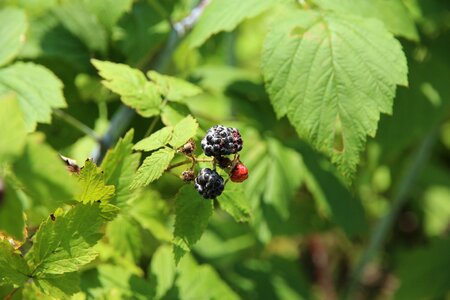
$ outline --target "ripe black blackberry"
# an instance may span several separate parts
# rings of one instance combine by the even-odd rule
[[[207,131],[206,136],[201,140],[201,146],[206,156],[210,156],[219,157],[223,155],[228,155],[236,153],[243,149],[243,142],[239,131],[235,128],[226,127],[222,125],[217,125],[212,127]]]
[[[224,179],[215,171],[208,168],[204,168],[200,170],[200,171],[194,182],[195,187],[200,194],[206,199],[214,199],[222,193],[224,189]]]

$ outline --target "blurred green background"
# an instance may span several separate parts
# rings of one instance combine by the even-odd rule
[[[122,106],[119,97],[106,89],[91,62],[91,58],[127,64],[144,71],[156,69],[163,73],[185,79],[200,86],[205,92],[182,103],[172,103],[164,108],[154,128],[174,124],[190,112],[200,123],[199,139],[210,126],[220,124],[239,128],[245,142],[241,158],[249,169],[249,179],[242,185],[252,213],[250,223],[238,223],[218,208],[202,237],[188,257],[175,270],[168,241],[173,223],[173,199],[183,182],[175,177],[184,169],[174,169],[132,200],[119,218],[108,224],[104,239],[96,246],[100,258],[81,273],[81,291],[72,299],[146,299],[156,291],[161,299],[230,299],[236,295],[243,299],[349,299],[450,299],[450,85],[450,2],[445,0],[400,0],[414,25],[417,38],[399,37],[407,58],[409,71],[409,88],[398,87],[392,116],[382,115],[375,138],[369,139],[352,183],[344,180],[329,159],[300,139],[286,118],[277,119],[265,90],[260,69],[262,44],[270,24],[276,22],[277,12],[293,6],[303,9],[322,7],[320,1],[289,1],[244,21],[231,32],[219,32],[198,48],[189,48],[186,38],[172,46],[170,20],[177,21],[188,15],[197,2],[188,0],[58,0],[0,0],[0,8],[15,6],[25,11],[28,25],[26,40],[16,60],[36,62],[53,71],[64,84],[64,95],[68,105],[64,112],[90,127],[101,137],[107,132],[111,120]],[[39,124],[37,129],[54,150],[81,163],[93,154],[97,143],[56,115],[50,124]],[[29,228],[34,228],[54,207],[30,204],[26,208]],[[135,142],[143,137],[152,120],[134,114],[120,135],[130,128],[135,129]],[[13,295],[18,299],[43,299],[39,292],[28,289]],[[11,286],[1,286],[0,299],[11,291]],[[365,268],[357,270],[362,260]]]

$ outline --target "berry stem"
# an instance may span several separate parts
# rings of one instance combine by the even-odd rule
[[[101,141],[101,137],[92,129],[74,117],[63,111],[59,109],[53,109],[53,112],[55,116],[56,116],[81,132],[95,140],[96,142],[100,142]]]
[[[165,170],[168,171],[174,168],[181,166],[186,165],[193,162],[193,160],[189,159],[186,159],[186,160],[167,166],[169,167]]]
[[[202,159],[194,158],[194,161],[197,162],[212,162],[215,160],[213,159],[204,158]]]

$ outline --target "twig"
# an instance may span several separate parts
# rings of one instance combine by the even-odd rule
[[[10,293],[5,296],[4,300],[8,300],[12,299],[12,298],[16,292],[17,292],[19,288],[14,288]]]
[[[81,132],[95,140],[95,141],[99,142],[101,141],[101,137],[93,130],[77,119],[63,111],[59,109],[53,109],[53,112],[55,116],[56,116],[67,123]]]
[[[194,25],[197,21],[206,6],[209,2],[209,0],[201,0],[198,5],[194,8],[188,16],[173,25],[172,29],[165,47],[161,53],[152,64],[152,68],[161,72],[165,70],[170,61],[172,54],[179,42]],[[103,159],[107,151],[117,140],[124,132],[135,115],[135,112],[126,106],[122,105],[115,113],[111,121],[108,129],[105,135],[100,140],[96,148],[91,155],[96,163],[100,163]],[[147,65],[141,68],[146,69]]]
[[[169,167],[165,170],[168,171],[177,167],[181,166],[186,165],[192,162],[192,160],[188,159],[183,161],[167,166]]]
[[[405,175],[399,185],[394,195],[390,211],[378,223],[371,238],[369,245],[361,258],[355,268],[349,285],[345,299],[354,299],[353,295],[359,283],[366,265],[370,262],[373,257],[379,250],[382,246],[389,231],[403,205],[406,203],[408,194],[415,183],[432,149],[436,138],[436,131],[433,131],[425,137],[419,146],[406,170]]]
[[[155,116],[152,121],[152,122],[149,127],[144,136],[144,137],[148,137],[153,131],[156,125],[158,120],[159,120],[159,116]],[[161,109],[166,105],[168,100],[165,98],[161,105]]]

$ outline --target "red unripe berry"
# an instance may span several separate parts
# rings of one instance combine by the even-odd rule
[[[234,182],[241,182],[245,181],[248,177],[248,171],[247,167],[243,164],[242,163],[238,163],[233,169],[231,172],[230,177],[231,181]]]

